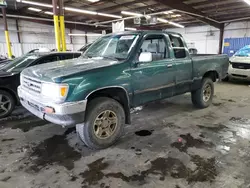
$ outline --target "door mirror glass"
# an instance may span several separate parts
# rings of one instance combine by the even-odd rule
[[[139,57],[139,62],[151,62],[153,58],[152,55],[152,53],[150,52],[142,52]]]

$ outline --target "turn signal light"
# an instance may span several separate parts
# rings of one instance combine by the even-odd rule
[[[61,90],[60,91],[61,97],[65,97],[67,93],[68,88],[66,87],[61,87]]]

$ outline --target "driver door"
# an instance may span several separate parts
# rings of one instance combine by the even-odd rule
[[[173,61],[170,57],[169,48],[168,42],[164,34],[152,34],[150,35],[146,35],[141,43],[141,47],[139,49],[138,58],[142,52],[148,52],[152,53],[152,61],[148,62],[138,62],[132,69],[132,80],[134,91],[134,100],[133,102],[135,106],[166,97],[172,96],[174,92],[175,80],[175,67]]]

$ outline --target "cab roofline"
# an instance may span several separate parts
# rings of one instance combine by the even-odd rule
[[[181,34],[180,33],[164,30],[139,30],[135,31],[125,31],[116,33],[112,33],[104,36],[110,36],[119,35],[138,34],[151,34],[149,33],[156,34],[160,34],[164,33],[169,34],[173,34],[181,36]]]

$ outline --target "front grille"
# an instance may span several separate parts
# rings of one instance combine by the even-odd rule
[[[40,94],[41,92],[41,82],[38,81],[28,77],[24,76],[23,75],[22,82],[22,86],[27,90],[29,90],[33,92],[38,93]]]
[[[232,67],[238,69],[250,69],[250,64],[244,63],[232,63]]]

